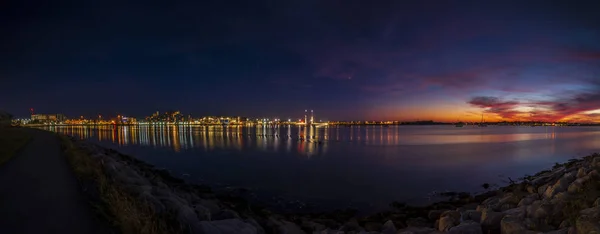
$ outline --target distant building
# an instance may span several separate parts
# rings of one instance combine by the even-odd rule
[[[62,114],[32,114],[31,116],[31,120],[33,121],[37,121],[45,123],[48,122],[62,122],[66,120],[66,116]]]
[[[12,120],[13,116],[10,114],[6,112],[0,111],[0,127],[7,127],[11,125],[12,124]]]

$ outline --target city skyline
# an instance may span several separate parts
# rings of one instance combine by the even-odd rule
[[[194,115],[177,110],[175,111],[156,111],[149,114],[151,115],[137,116],[118,113],[110,115],[100,113],[92,116],[87,116],[79,115],[69,116],[59,113],[39,113],[30,108],[30,116],[25,117],[21,116],[16,116],[14,120],[18,121],[43,120],[48,123],[52,122],[64,124],[72,124],[76,125],[84,123],[92,124],[100,121],[104,123],[110,123],[115,124],[115,121],[125,121],[120,124],[128,124],[130,119],[134,123],[143,122],[147,123],[156,122],[174,123],[179,122],[195,122],[197,123],[214,121],[221,123],[219,120],[231,119],[235,123],[257,122],[280,123],[321,123],[348,124],[443,124],[468,123],[474,124],[483,122],[495,124],[506,123],[567,123],[590,124],[600,124],[600,121],[596,119],[588,120],[564,120],[552,121],[531,119],[495,120],[486,119],[482,114],[481,119],[473,120],[465,120],[461,119],[446,121],[437,121],[429,119],[414,119],[410,120],[402,119],[334,119],[317,117],[314,110],[305,109],[302,116],[289,116],[285,117],[277,116],[253,116],[231,115]]]
[[[354,1],[341,2],[308,0],[280,2],[211,1],[134,4],[117,1],[72,4],[65,2],[31,4],[16,2],[0,10],[2,21],[8,23],[0,31],[5,37],[0,45],[5,55],[0,60],[0,108],[19,116],[26,116],[30,107],[42,113],[63,113],[68,116],[93,116],[99,113],[120,113],[133,116],[144,116],[156,110],[178,110],[195,115],[302,118],[304,109],[309,108],[330,120],[430,120],[444,122],[467,121],[478,122],[484,114],[486,121],[545,121],[600,122],[600,16],[595,11],[600,5],[594,1],[578,1],[576,5],[563,1],[498,1],[408,2],[387,0],[374,2]]]

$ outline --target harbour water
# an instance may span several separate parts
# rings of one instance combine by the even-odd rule
[[[337,208],[350,206],[371,211],[384,209],[392,200],[417,204],[428,203],[432,191],[461,191],[474,192],[483,191],[482,183],[502,185],[510,178],[514,180],[522,176],[550,168],[557,162],[562,162],[600,151],[600,127],[539,127],[491,126],[485,128],[471,127],[457,128],[453,126],[366,126],[309,128],[296,126],[255,127],[219,126],[139,126],[65,126],[44,128],[95,142],[141,159],[191,181],[218,187],[230,186],[247,188],[260,194],[265,194]]]

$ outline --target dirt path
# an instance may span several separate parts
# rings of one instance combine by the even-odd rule
[[[60,148],[59,139],[52,133],[40,130],[28,129],[33,137],[27,146],[15,155],[11,160],[0,166],[0,233],[111,233],[110,229],[94,214],[84,195],[80,192],[77,181]]]

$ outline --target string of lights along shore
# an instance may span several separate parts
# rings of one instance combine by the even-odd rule
[[[305,109],[303,118],[292,118],[282,119],[277,117],[273,118],[251,118],[239,116],[212,116],[194,117],[191,115],[185,115],[178,111],[157,111],[148,116],[141,118],[130,116],[123,114],[116,114],[112,116],[100,114],[93,117],[79,116],[71,117],[58,113],[39,113],[35,112],[34,108],[30,108],[30,118],[17,118],[13,120],[13,124],[30,126],[51,125],[63,126],[76,125],[204,125],[247,126],[262,125],[260,126],[273,125],[292,125],[316,127],[323,127],[339,125],[351,126],[352,125],[439,125],[482,126],[482,122],[436,122],[429,120],[403,121],[388,120],[382,121],[346,121],[342,120],[338,121],[328,121],[316,120],[314,110]],[[594,123],[558,122],[526,121],[501,121],[499,122],[488,122],[484,125],[508,126],[506,125],[517,126],[596,126],[600,124]]]

